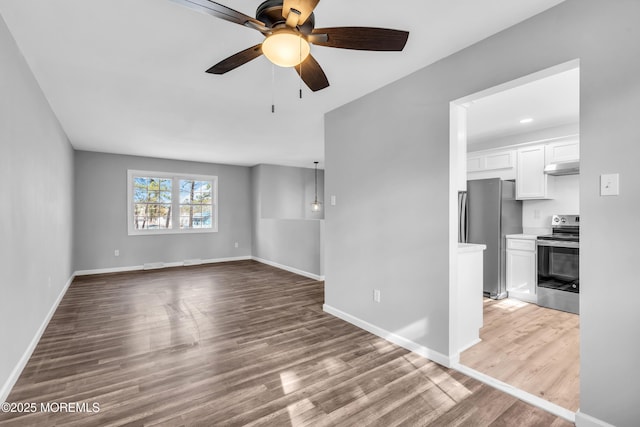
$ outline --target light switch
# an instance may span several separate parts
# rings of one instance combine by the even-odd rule
[[[615,196],[619,195],[619,174],[602,174],[600,178],[600,196]]]
[[[331,195],[330,200],[330,202],[331,206],[335,206],[336,204],[336,197],[335,195]]]

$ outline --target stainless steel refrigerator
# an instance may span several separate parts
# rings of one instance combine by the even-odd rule
[[[484,253],[483,276],[484,295],[497,300],[507,296],[506,283],[506,234],[522,234],[522,202],[515,199],[515,182],[494,178],[488,179],[467,181],[467,192],[459,192],[459,241],[467,243],[474,243],[487,245]]]

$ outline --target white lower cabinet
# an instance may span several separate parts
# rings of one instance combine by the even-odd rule
[[[533,303],[537,303],[536,288],[536,240],[532,238],[525,238],[507,237],[506,264],[506,286],[509,297]]]
[[[467,244],[459,243],[458,248],[458,326],[457,346],[459,353],[480,342],[479,332],[483,324],[483,260],[485,245],[471,244]]]

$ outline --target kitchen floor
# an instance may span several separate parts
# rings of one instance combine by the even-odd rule
[[[481,342],[461,354],[461,363],[471,368],[573,411],[578,411],[579,404],[579,316],[574,314],[541,307],[513,299],[495,300],[484,298],[484,325],[480,332]]]

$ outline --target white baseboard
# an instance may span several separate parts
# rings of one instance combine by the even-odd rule
[[[131,266],[108,268],[97,269],[85,270],[79,270],[75,271],[74,275],[77,276],[93,275],[98,274],[116,273],[123,272],[132,271],[143,270],[144,266],[142,264],[137,266]]]
[[[576,427],[614,427],[613,425],[605,422],[589,415],[585,414],[578,410],[575,416],[575,421]]]
[[[542,409],[566,420],[575,424],[577,418],[576,413],[539,397],[510,385],[466,366],[456,363],[452,368],[468,376],[519,399],[527,403]]]
[[[479,338],[461,347],[458,354],[456,355],[458,360],[459,360],[459,354],[470,348],[474,346],[482,341],[483,340]]]
[[[177,262],[170,263],[158,262],[150,262],[152,263],[147,263],[143,264],[143,270],[150,270],[166,268],[174,267],[179,266],[184,264]]]
[[[326,304],[323,304],[323,311],[354,325],[384,339],[406,349],[446,367],[451,367],[452,361],[448,356],[407,339],[392,332],[390,332],[363,320],[342,311]]]
[[[194,260],[184,260],[186,261],[168,262],[162,262],[148,263],[141,265],[119,267],[85,270],[79,270],[74,273],[75,276],[93,275],[98,274],[115,273],[133,271],[154,269],[161,268],[167,268],[194,265]],[[238,257],[231,257],[199,260],[199,264],[206,264],[237,261],[248,260],[253,258],[250,256],[240,256]]]
[[[300,275],[319,281],[324,281],[325,277],[311,273],[292,267],[281,264],[271,261],[263,259],[258,257],[253,256],[250,258],[261,263],[268,265],[287,271]]]
[[[19,378],[23,370],[28,362],[36,347],[45,330],[72,282],[76,274],[73,274],[68,280],[56,299],[51,308],[33,337],[29,345],[5,382],[0,388],[0,402],[5,402],[13,387]]]
[[[537,295],[531,295],[530,293],[524,292],[520,292],[516,290],[508,290],[508,297],[517,299],[521,301],[537,304]]]

